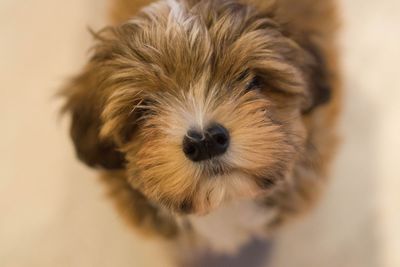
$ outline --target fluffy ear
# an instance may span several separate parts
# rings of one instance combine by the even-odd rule
[[[307,108],[302,112],[305,114],[312,112],[316,108],[329,102],[331,95],[330,73],[323,54],[320,50],[314,43],[308,42],[304,47],[308,53],[311,59],[311,63],[309,67],[309,81],[310,95],[311,99]]]
[[[62,92],[67,99],[63,111],[71,114],[71,127],[70,132],[78,158],[91,167],[110,169],[120,169],[124,167],[124,155],[119,151],[113,140],[100,138],[100,129],[102,125],[101,120],[101,112],[103,109],[106,97],[104,90],[100,90],[99,85],[101,83],[100,79],[101,75],[95,67],[89,63],[83,73],[70,82],[70,83]]]

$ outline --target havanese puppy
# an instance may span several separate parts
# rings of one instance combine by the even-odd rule
[[[62,91],[67,101],[64,110],[72,116],[71,135],[79,159],[91,167],[99,169],[119,209],[130,223],[143,232],[160,236],[196,247],[200,246],[219,252],[233,252],[254,236],[262,237],[286,221],[310,207],[324,183],[336,143],[334,127],[339,108],[340,93],[335,40],[336,12],[333,0],[173,0],[149,1],[115,0],[111,9],[113,25],[93,34],[96,40],[91,58],[82,72]]]

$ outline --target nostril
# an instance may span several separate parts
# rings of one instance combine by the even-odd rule
[[[193,161],[198,161],[202,159],[202,154],[204,149],[202,149],[203,144],[202,140],[204,139],[203,135],[199,132],[193,130],[189,130],[183,140],[182,147],[183,151],[187,158],[188,158]]]
[[[223,154],[229,146],[230,138],[228,130],[226,128],[219,124],[215,124],[213,125],[206,130],[208,134],[212,140],[213,145],[211,148],[216,155]]]
[[[184,142],[183,149],[184,153],[189,156],[192,157],[196,156],[197,150],[196,146],[192,143],[188,142]]]
[[[229,133],[227,129],[221,125],[219,124],[215,124],[207,129],[207,132],[217,143],[222,144],[227,144],[225,143],[229,141]]]
[[[215,136],[214,139],[216,142],[218,144],[222,146],[223,146],[227,145],[228,141],[228,137],[226,135],[222,134],[219,134]]]

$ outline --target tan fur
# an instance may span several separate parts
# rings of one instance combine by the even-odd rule
[[[334,33],[337,25],[334,2],[330,0],[225,1],[163,0],[159,2],[116,0],[111,8],[113,25],[95,34],[96,42],[92,58],[83,72],[64,90],[67,100],[65,108],[73,117],[71,132],[79,157],[90,166],[104,168],[107,174],[103,180],[108,183],[119,208],[136,227],[168,237],[175,236],[184,231],[181,223],[187,214],[203,215],[212,212],[221,205],[237,199],[252,199],[267,209],[277,210],[276,216],[265,228],[271,229],[304,210],[314,203],[324,181],[336,144],[334,129],[340,101],[340,85],[337,69],[337,59]],[[222,123],[229,131],[232,139],[228,152],[222,156],[202,163],[190,162],[182,151],[182,140],[188,129],[203,129],[213,122]],[[262,84],[258,91],[244,91],[254,76],[260,77]],[[331,97],[328,104],[326,94],[330,89]]]

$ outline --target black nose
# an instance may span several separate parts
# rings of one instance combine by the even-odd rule
[[[227,150],[229,146],[230,139],[228,130],[220,124],[213,124],[204,132],[193,130],[188,131],[183,141],[183,150],[186,156],[191,160],[195,162],[210,159],[217,156],[224,154]]]

